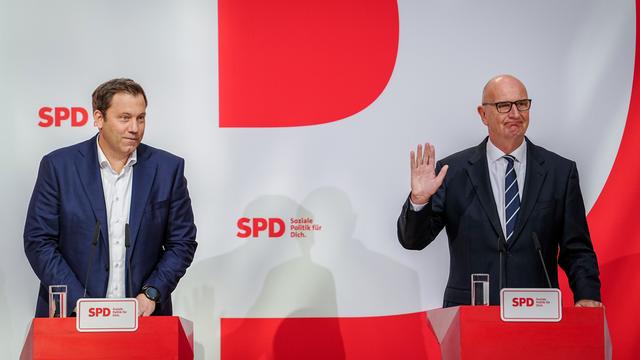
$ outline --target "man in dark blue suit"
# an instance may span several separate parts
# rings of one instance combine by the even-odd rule
[[[138,298],[140,316],[172,314],[171,293],[191,263],[197,246],[194,219],[184,171],[184,160],[167,152],[141,144],[145,127],[147,99],[142,86],[129,79],[114,79],[99,86],[92,95],[94,121],[99,130],[98,135],[81,143],[53,151],[42,159],[27,215],[24,233],[25,252],[31,265],[41,282],[37,302],[36,317],[48,316],[48,285],[66,285],[68,290],[68,313],[72,312],[78,299],[83,297]]]
[[[553,287],[558,287],[557,264],[567,273],[576,306],[601,306],[599,272],[587,225],[584,206],[575,163],[532,143],[525,135],[529,122],[529,111],[531,103],[524,85],[512,75],[501,75],[490,80],[485,86],[478,112],[488,131],[488,136],[481,144],[454,154],[436,162],[434,145],[417,146],[417,152],[411,151],[411,193],[404,205],[397,224],[399,242],[407,249],[421,250],[432,242],[442,229],[446,228],[450,254],[450,272],[442,306],[453,306],[471,303],[470,276],[474,273],[488,273],[491,279],[490,304],[499,304],[499,287],[542,288],[548,284],[535,244],[535,236],[540,240],[542,254]]]

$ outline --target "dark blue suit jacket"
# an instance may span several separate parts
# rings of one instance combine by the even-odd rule
[[[54,151],[42,159],[27,215],[24,233],[24,245],[27,258],[41,282],[36,311],[38,317],[48,316],[48,285],[68,285],[68,311],[72,311],[77,300],[82,297],[86,287],[87,297],[105,297],[108,283],[109,261],[108,223],[96,145],[96,136],[84,142]],[[161,297],[156,306],[154,315],[168,315],[172,314],[171,293],[191,263],[197,246],[196,233],[190,199],[184,174],[184,160],[167,152],[140,143],[137,149],[137,161],[133,169],[130,221],[131,245],[126,252],[132,268],[127,268],[127,276],[131,277],[132,290],[127,284],[127,295],[135,297],[145,284],[159,289]],[[95,248],[91,243],[97,220],[101,224],[98,242]],[[85,285],[85,279],[87,272],[90,278]]]
[[[504,287],[544,288],[548,286],[540,260],[532,240],[532,233],[536,231],[542,246],[543,256],[553,286],[558,287],[557,268],[559,264],[567,274],[575,300],[584,299],[600,300],[600,286],[598,266],[589,235],[582,196],[575,162],[566,159],[533,144],[527,139],[527,164],[522,201],[514,235],[507,245],[503,263]],[[499,238],[504,238],[491,186],[486,155],[486,138],[481,144],[445,158],[437,163],[437,172],[445,163],[450,166],[442,186],[419,213],[412,211],[407,198],[398,221],[398,237],[401,244],[407,249],[424,249],[445,227],[448,237],[450,256],[450,273],[444,296],[444,306],[452,306],[470,303],[470,274],[475,273],[490,273],[490,304],[499,305],[499,279],[500,275]]]

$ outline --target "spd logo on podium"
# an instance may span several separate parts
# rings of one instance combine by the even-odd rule
[[[138,327],[138,303],[135,298],[117,299],[79,299],[76,304],[77,317],[76,318],[76,327],[78,332],[127,332],[136,331]]]
[[[500,295],[500,300],[501,320],[509,322],[559,322],[562,317],[562,304],[561,293],[559,289],[538,289],[516,288],[506,288],[501,290]]]

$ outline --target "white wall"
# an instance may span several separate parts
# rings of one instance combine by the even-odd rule
[[[587,209],[593,205],[613,163],[627,114],[633,73],[635,42],[635,6],[632,0],[607,1],[589,0],[516,2],[503,0],[481,1],[399,1],[400,41],[396,67],[387,88],[371,106],[345,120],[319,126],[266,129],[218,128],[217,5],[215,1],[0,1],[0,107],[3,111],[0,144],[3,171],[0,177],[0,228],[3,234],[0,249],[0,348],[9,350],[9,358],[17,358],[35,305],[38,282],[22,251],[22,228],[40,157],[55,148],[85,140],[96,132],[90,125],[82,128],[38,128],[38,109],[43,106],[81,106],[90,109],[90,94],[99,83],[114,77],[128,76],[143,84],[149,98],[146,143],[175,153],[187,159],[187,176],[197,222],[199,246],[194,263],[174,294],[176,314],[195,320],[198,359],[219,357],[219,316],[286,316],[290,314],[322,316],[384,315],[439,307],[448,272],[447,246],[444,236],[422,252],[409,252],[396,241],[395,222],[409,189],[408,151],[420,142],[435,142],[440,157],[480,142],[487,133],[475,112],[484,83],[493,75],[513,72],[527,84],[533,103],[529,136],[536,143],[577,161]],[[236,220],[243,216],[295,217],[310,213],[324,229],[303,241],[292,239],[237,239]]]

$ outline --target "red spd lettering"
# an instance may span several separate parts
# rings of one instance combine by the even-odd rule
[[[40,120],[38,124],[41,127],[61,127],[68,120],[71,126],[72,127],[80,127],[85,125],[89,119],[89,115],[86,109],[79,107],[43,107],[39,109],[38,114]]]
[[[269,237],[280,237],[284,234],[285,230],[285,224],[283,220],[278,218],[269,218]],[[276,227],[278,227],[277,231]]]
[[[534,299],[532,298],[526,297],[528,298],[522,297],[518,297],[520,298],[513,298],[512,301],[512,306],[515,307],[524,307],[522,306],[530,307],[534,306]]]
[[[245,217],[238,219],[237,224],[238,230],[236,234],[239,238],[246,238],[251,237],[255,238],[259,237],[261,233],[267,232],[268,236],[272,238],[282,237],[286,230],[285,222],[279,218],[248,218]]]
[[[111,314],[111,309],[106,307],[102,307],[104,308],[92,308],[88,309],[89,317],[98,317],[100,316],[105,317],[109,317]]]

